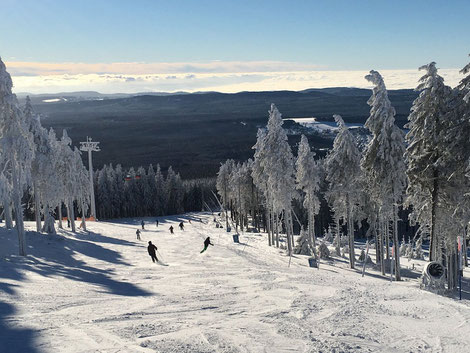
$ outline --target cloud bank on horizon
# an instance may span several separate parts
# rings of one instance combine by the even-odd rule
[[[232,62],[213,61],[198,63],[99,63],[95,64],[79,63],[10,62],[6,62],[7,68],[13,79],[15,92],[28,92],[33,94],[78,91],[97,91],[103,93],[171,92],[184,91],[190,92],[205,91],[215,91],[229,93],[244,91],[299,90],[310,88],[347,87],[370,88],[371,86],[364,78],[368,71],[364,70],[334,71],[325,69],[316,65],[274,61]],[[399,70],[380,70],[389,89],[415,88],[422,73],[417,69]],[[454,86],[464,77],[456,69],[442,69],[438,72],[443,76],[447,85]]]

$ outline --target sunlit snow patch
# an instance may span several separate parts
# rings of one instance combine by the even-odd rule
[[[67,101],[67,99],[63,98],[55,98],[51,99],[46,99],[41,101],[45,103],[50,103],[63,101]]]
[[[318,131],[322,133],[336,132],[338,128],[335,122],[331,121],[319,121],[314,117],[306,117],[304,118],[290,118],[287,120],[292,120],[301,125],[305,127],[313,129]],[[345,123],[350,128],[358,128],[363,127],[363,124],[359,124]]]

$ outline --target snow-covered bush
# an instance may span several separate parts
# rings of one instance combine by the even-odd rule
[[[297,244],[294,250],[295,255],[296,254],[307,255],[312,255],[312,249],[310,245],[311,241],[310,237],[309,239],[309,234],[302,228],[300,235],[297,240]]]
[[[318,250],[318,252],[321,259],[329,259],[330,257],[330,252],[325,242],[323,242],[319,245]]]
[[[329,228],[328,229],[324,237],[323,241],[331,243],[332,242],[334,238],[333,239],[333,234]]]

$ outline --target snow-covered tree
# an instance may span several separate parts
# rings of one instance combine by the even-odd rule
[[[257,188],[262,193],[264,202],[265,202],[264,206],[266,213],[265,217],[267,220],[268,242],[269,246],[276,244],[279,248],[279,239],[277,233],[276,240],[274,235],[275,229],[278,229],[277,224],[277,217],[275,223],[275,220],[272,197],[268,188],[268,179],[267,170],[265,170],[264,165],[266,162],[267,155],[266,142],[266,129],[258,129],[256,144],[252,147],[255,151],[254,156],[254,160],[252,170],[252,175],[253,181]]]
[[[313,253],[313,251],[311,239],[308,233],[302,228],[300,232],[300,235],[297,240],[297,243],[294,249],[294,253],[297,254],[307,255],[311,256]]]
[[[360,193],[361,168],[360,167],[361,155],[356,145],[354,138],[339,115],[334,115],[334,117],[339,129],[333,144],[333,148],[326,157],[326,164],[327,180],[329,183],[328,200],[332,203],[335,216],[343,218],[346,222],[348,227],[349,245],[349,259],[350,267],[354,268],[355,261],[354,246],[354,235],[353,214],[356,210],[359,201]]]
[[[269,112],[269,118],[267,126],[267,132],[263,144],[264,144],[265,156],[261,161],[261,165],[267,178],[266,182],[267,186],[267,192],[270,196],[272,203],[272,209],[276,218],[283,213],[286,230],[288,251],[289,255],[292,254],[293,246],[293,238],[292,229],[293,225],[291,211],[292,213],[292,200],[297,196],[295,187],[294,168],[294,160],[291,149],[288,143],[287,135],[285,131],[282,127],[283,123],[281,114],[273,103]]]
[[[23,210],[23,206],[21,200],[26,188],[30,183],[31,164],[34,157],[34,146],[33,137],[27,126],[23,112],[20,108],[15,95],[11,93],[13,84],[9,74],[6,70],[4,63],[0,60],[0,168],[5,176],[4,180],[9,184],[8,188],[15,211],[15,220],[19,243],[19,255],[26,256],[26,249],[24,233]]]
[[[324,241],[322,241],[319,246],[318,248],[318,252],[321,259],[326,259],[324,260],[330,259],[330,252],[328,247]]]
[[[217,177],[216,185],[218,193],[221,197],[223,206],[225,211],[226,227],[228,227],[228,214],[230,195],[229,196],[230,188],[230,176],[235,163],[233,160],[229,159],[225,163],[221,163]]]
[[[447,132],[445,116],[449,108],[448,102],[452,90],[444,84],[444,79],[438,75],[435,62],[419,67],[426,72],[416,90],[421,92],[413,103],[410,114],[408,118],[409,122],[406,127],[410,130],[405,137],[408,143],[405,156],[408,166],[406,174],[409,180],[407,191],[407,203],[413,206],[412,220],[419,223],[421,227],[430,227],[430,261],[439,260],[441,252],[439,236],[446,230],[442,223],[449,214],[445,214],[446,207],[441,207],[445,202],[444,192],[449,176],[443,167],[443,154],[447,147],[444,141],[444,137]]]
[[[399,248],[398,233],[398,207],[402,202],[406,181],[406,169],[403,156],[405,152],[404,132],[395,125],[395,110],[392,106],[382,77],[379,72],[372,70],[365,78],[374,85],[372,95],[367,103],[371,108],[369,117],[364,126],[370,130],[372,138],[367,146],[361,163],[372,201],[379,206],[380,221],[385,223],[385,241],[388,248],[388,222],[393,221],[393,243],[397,253]],[[399,256],[395,256],[396,280],[401,280]],[[381,249],[382,239],[379,240],[379,248]],[[375,221],[370,225],[375,227]]]
[[[166,180],[165,181],[165,190],[167,197],[167,214],[177,214],[183,211],[182,203],[184,194],[183,193],[183,187],[180,175],[173,171],[172,167],[169,167]]]
[[[311,151],[307,138],[302,134],[298,150],[298,156],[296,162],[296,174],[297,188],[303,192],[304,196],[303,206],[307,209],[308,215],[308,233],[312,248],[316,246],[315,241],[314,227],[315,215],[318,214],[320,206],[320,202],[317,195],[320,180],[314,159],[315,153]]]

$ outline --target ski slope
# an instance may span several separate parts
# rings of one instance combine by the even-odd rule
[[[176,352],[423,352],[470,352],[470,296],[466,291],[461,301],[420,290],[417,277],[424,262],[414,261],[417,271],[405,271],[405,281],[393,283],[368,267],[365,278],[358,271],[348,269],[347,259],[336,258],[330,263],[323,262],[318,269],[309,268],[306,256],[296,255],[289,266],[289,259],[282,250],[268,246],[265,235],[246,233],[240,236],[240,244],[233,243],[231,235],[216,227],[211,213],[199,213],[170,217],[161,217],[158,229],[150,218],[141,234],[142,241],[137,241],[135,233],[140,227],[141,219],[88,223],[90,234],[62,231],[59,236],[46,236],[31,232],[27,235],[28,258],[17,257],[16,231],[0,230],[0,352]],[[167,267],[153,264],[145,249],[149,239],[156,245]],[[216,244],[200,255],[206,235]],[[178,223],[185,221],[185,231],[179,231]],[[402,259],[403,268],[411,266],[406,259]],[[172,224],[176,233],[172,236],[168,229]],[[27,223],[27,227],[32,231],[34,223]]]

